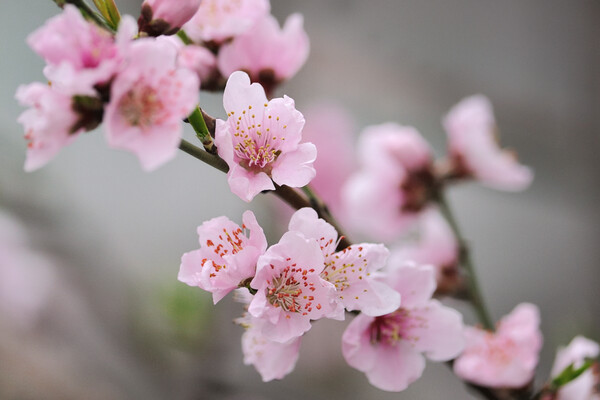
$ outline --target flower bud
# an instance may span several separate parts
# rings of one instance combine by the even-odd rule
[[[146,33],[151,36],[168,35],[175,34],[180,28],[184,24],[195,14],[200,5],[200,0],[145,0],[142,6],[141,14],[138,20],[139,30]]]

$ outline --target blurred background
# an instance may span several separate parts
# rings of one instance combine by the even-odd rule
[[[423,378],[398,395],[371,388],[363,374],[346,366],[340,351],[340,337],[347,323],[320,320],[305,338],[296,370],[282,381],[263,384],[253,367],[243,366],[240,344],[242,329],[232,323],[242,309],[229,298],[213,307],[210,296],[176,281],[181,254],[198,247],[196,227],[205,220],[223,214],[238,222],[247,205],[230,193],[224,175],[183,153],[153,173],[143,172],[133,154],[108,149],[100,129],[77,140],[40,171],[23,173],[25,142],[16,118],[22,110],[13,98],[17,85],[42,80],[43,62],[24,44],[27,35],[59,11],[50,0],[0,1],[0,177],[1,240],[27,249],[23,275],[0,271],[0,399],[332,399],[355,398],[384,399],[474,399],[445,366],[429,363]],[[516,194],[496,192],[474,184],[451,188],[449,198],[472,249],[484,295],[496,320],[525,300],[540,306],[545,342],[538,371],[540,381],[547,378],[557,345],[566,345],[576,333],[600,339],[600,246],[600,167],[600,3],[594,0],[561,0],[503,1],[451,0],[408,1],[308,0],[300,2],[272,0],[272,13],[282,22],[292,11],[305,14],[305,27],[311,39],[311,56],[298,75],[278,91],[294,98],[299,110],[324,100],[344,106],[356,120],[357,132],[367,125],[393,121],[417,127],[440,155],[444,155],[445,137],[440,120],[450,107],[468,94],[483,93],[492,100],[504,145],[518,150],[520,160],[534,169],[537,176],[530,190]],[[275,232],[281,224],[269,203],[260,198],[251,204],[265,230]],[[220,96],[202,93],[201,104],[212,115],[224,117]],[[138,15],[141,1],[117,1],[123,13]],[[467,322],[474,320],[468,309],[459,306]]]

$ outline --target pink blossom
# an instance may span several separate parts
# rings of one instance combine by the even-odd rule
[[[311,208],[304,208],[299,210],[293,215],[289,224],[289,230],[299,232],[305,237],[316,239],[323,253],[325,266],[320,275],[325,280],[335,285],[337,300],[340,306],[336,312],[329,317],[344,319],[344,308],[350,311],[359,310],[370,316],[376,316],[390,313],[400,306],[400,297],[397,292],[375,278],[379,276],[376,271],[384,267],[389,253],[383,245],[379,244],[362,243],[350,246],[341,251],[335,252],[338,241],[338,235],[334,227],[322,219],[318,218],[317,213]]]
[[[25,171],[33,171],[43,166],[55,156],[61,148],[71,143],[84,129],[75,127],[79,117],[72,109],[72,94],[55,87],[40,83],[33,83],[19,86],[16,93],[16,98],[21,105],[31,107],[18,116],[18,122],[24,126],[27,143],[27,155],[25,165]]]
[[[236,288],[245,280],[254,276],[258,257],[266,251],[267,243],[262,229],[258,224],[254,215],[251,211],[246,211],[243,215],[243,223],[241,227],[225,217],[218,217],[205,222],[198,228],[200,249],[185,253],[182,258],[178,279],[191,286],[197,286],[212,293],[215,304],[231,291]]]
[[[261,18],[269,13],[270,9],[270,4],[268,0],[203,0],[196,14],[183,27],[187,35],[196,42],[213,41],[220,43],[227,39],[243,33],[250,28]]]
[[[464,99],[451,109],[444,119],[443,124],[448,134],[449,144],[449,151],[458,171],[472,176],[484,184],[497,189],[514,191],[523,190],[529,186],[533,178],[533,172],[528,168],[518,163],[514,153],[500,148],[495,137],[496,126],[491,104],[487,98],[481,95],[476,95]]]
[[[222,46],[218,58],[218,65],[221,72],[225,77],[237,70],[248,71],[253,81],[259,82],[270,89],[274,85],[290,78],[302,67],[308,57],[309,49],[309,39],[303,28],[303,17],[299,14],[291,14],[281,30],[277,21],[272,15],[268,15],[256,23],[251,29],[235,37],[233,41]]]
[[[173,34],[177,32],[182,25],[189,21],[198,10],[202,0],[143,0],[141,15],[138,22],[141,31],[146,32],[153,36],[157,36],[163,34]]]
[[[215,73],[218,74],[216,70],[216,58],[213,53],[204,47],[193,45],[187,45],[180,48],[179,52],[178,61],[179,65],[193,71],[198,75],[200,82],[209,81]]]
[[[215,141],[219,155],[229,164],[228,182],[233,193],[249,203],[261,191],[274,189],[273,181],[278,184],[293,187],[300,187],[309,183],[316,173],[313,164],[316,157],[316,147],[311,143],[300,143],[302,130],[305,121],[301,113],[295,109],[294,100],[286,96],[268,101],[262,87],[258,83],[251,84],[248,75],[239,71],[230,76],[224,92],[223,101],[228,117],[227,121],[217,120],[216,125]]]
[[[90,94],[91,89],[94,85],[107,82],[114,74],[119,66],[120,56],[112,34],[93,23],[86,21],[75,6],[67,4],[61,14],[50,19],[42,26],[28,36],[27,41],[30,47],[45,60],[48,64],[44,70],[46,77],[52,81],[60,81],[64,85],[72,86],[80,94]]]
[[[193,109],[196,104],[199,84],[197,76],[192,72],[184,68],[178,68],[176,64],[177,48],[167,41],[148,38],[137,40],[129,45],[125,66],[115,79],[111,87],[110,103],[106,106],[104,119],[108,142],[111,147],[126,149],[135,153],[138,157],[144,169],[152,170],[174,157],[177,151],[182,130],[182,121]]]
[[[322,279],[320,275],[324,267],[323,255],[318,243],[313,239],[307,239],[298,233],[290,231],[284,234],[278,244],[271,246],[258,260],[256,274],[251,283],[251,287],[258,290],[249,306],[248,311],[252,316],[264,320],[259,333],[269,340],[281,343],[285,343],[309,330],[311,326],[310,320],[315,320],[331,314],[335,311],[336,307],[334,300],[335,288],[332,284]]]
[[[434,270],[430,267],[422,267],[409,264],[392,270],[389,282],[400,294],[402,299],[402,306],[390,314],[372,318],[361,313],[352,321],[344,333],[342,339],[342,349],[344,357],[349,365],[365,373],[370,383],[383,390],[392,391],[401,391],[421,376],[425,367],[425,359],[423,354],[433,361],[447,361],[457,356],[464,347],[462,316],[456,311],[431,298],[435,289]]]
[[[542,343],[542,336],[539,329],[540,318],[538,309],[534,304],[522,303],[515,308],[511,313],[501,319],[497,326],[496,332],[491,332],[475,327],[465,327],[465,336],[468,344],[461,356],[454,361],[454,371],[460,378],[478,385],[495,388],[520,388],[525,386],[533,379]]]
[[[450,291],[456,286],[458,277],[457,265],[459,254],[459,245],[450,227],[438,210],[434,208],[427,208],[420,216],[417,222],[406,235],[402,243],[392,250],[389,264],[402,264],[408,261],[413,261],[418,264],[425,265],[431,265],[435,267],[438,291]]]
[[[341,187],[354,170],[354,126],[351,116],[342,107],[330,104],[320,104],[312,107],[305,113],[306,119],[306,124],[303,130],[304,139],[311,142],[316,146],[318,153],[328,155],[324,157],[318,157],[314,164],[317,173],[310,186],[316,191],[336,217],[343,220]]]
[[[600,353],[600,347],[598,343],[581,336],[576,336],[567,347],[558,350],[551,373],[552,378],[559,376],[562,371],[570,365],[575,369],[581,368],[586,358],[593,359],[597,358]],[[556,400],[600,400],[600,394],[598,390],[600,383],[600,376],[597,369],[597,363],[589,368],[574,380],[563,386],[558,390]]]
[[[12,326],[22,329],[30,328],[38,319],[49,299],[56,281],[56,272],[52,263],[47,257],[34,251],[30,245],[24,228],[19,221],[0,210],[0,325],[6,321]]]
[[[169,42],[177,48],[177,66],[188,69],[197,73],[199,79],[202,84],[218,76],[218,72],[216,68],[216,57],[211,51],[204,47],[192,44],[186,46],[184,43],[178,36],[174,35],[175,36],[162,36],[157,39]]]
[[[244,356],[244,364],[249,365],[253,365],[260,374],[264,382],[283,378],[293,370],[298,359],[301,341],[301,337],[295,337],[286,342],[281,343],[268,339],[261,333],[264,320],[245,314],[244,317],[237,319],[236,322],[245,327],[245,331],[242,337],[242,348]]]
[[[426,142],[414,128],[388,123],[367,128],[361,136],[357,147],[362,168],[350,177],[342,189],[345,211],[349,219],[350,225],[358,231],[363,232],[381,241],[388,241],[396,238],[415,222],[418,212],[429,202],[433,183],[431,150]]]

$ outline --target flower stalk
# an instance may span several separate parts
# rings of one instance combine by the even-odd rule
[[[436,200],[441,212],[449,224],[459,244],[460,250],[459,259],[460,263],[467,275],[468,294],[469,300],[475,311],[478,319],[484,328],[490,331],[494,329],[494,324],[489,314],[479,287],[475,269],[467,244],[460,230],[457,222],[441,190],[439,190],[436,197]]]

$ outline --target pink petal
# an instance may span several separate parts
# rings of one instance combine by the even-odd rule
[[[261,254],[264,253],[267,247],[267,241],[262,228],[258,223],[255,216],[252,211],[248,210],[243,213],[243,224],[246,229],[250,230],[248,245],[257,248]]]
[[[600,354],[600,345],[594,341],[581,336],[576,336],[569,344],[569,345],[558,350],[552,369],[551,374],[552,377],[556,377],[566,368],[573,363],[575,368],[581,366],[586,358],[596,359]]]
[[[451,308],[443,306],[438,300],[431,300],[424,306],[410,310],[410,316],[418,321],[423,321],[422,323],[412,326],[408,332],[408,336],[417,338],[415,344],[415,348],[424,353],[430,359],[434,361],[446,361],[454,358],[460,354],[466,345],[464,340],[462,316],[459,312]]]
[[[186,253],[182,256],[180,269],[178,275],[178,280],[191,286],[198,286],[200,279],[202,260],[203,257],[199,250],[194,250]]]
[[[404,390],[412,383],[420,378],[425,368],[425,361],[424,357],[406,342],[401,341],[396,346],[377,346],[377,353],[378,361],[371,370],[366,372],[367,378],[372,385],[382,390],[396,392]]]
[[[244,362],[246,365],[253,364],[261,376],[264,383],[276,379],[281,379],[293,370],[298,359],[301,340],[300,337],[292,339],[288,342],[282,343],[272,341],[263,336],[259,327],[252,326],[242,335],[242,347],[244,355]]]
[[[347,363],[354,368],[360,371],[365,372],[372,369],[377,361],[377,356],[376,347],[372,345],[370,331],[374,318],[360,314],[353,319],[344,332],[342,339],[342,353]]]
[[[319,218],[315,210],[309,207],[305,207],[295,212],[292,216],[289,223],[288,228],[291,231],[296,231],[308,238],[312,238],[318,241],[324,256],[326,258],[335,252],[336,244],[338,236],[336,229],[324,220]]]
[[[441,267],[448,266],[456,263],[458,255],[458,244],[448,224],[438,211],[434,208],[430,208],[421,215],[417,224],[415,224],[414,231],[407,234],[408,239],[392,251],[391,257],[394,263],[402,263],[408,261],[413,261],[419,264],[435,265],[437,273]]]
[[[386,123],[379,125],[371,126],[364,129],[360,137],[358,145],[360,159],[363,165],[368,168],[377,170],[386,169],[391,165],[395,165],[396,169],[401,168],[411,171],[422,169],[431,163],[431,150],[428,144],[415,128],[407,126],[403,126],[393,123]]]
[[[533,174],[530,169],[518,163],[515,157],[510,153],[500,148],[495,139],[495,121],[491,104],[485,96],[476,95],[464,99],[452,108],[444,119],[443,123],[449,137],[449,149],[452,156],[458,157],[473,176],[484,184],[497,189],[515,191],[524,189],[529,186],[533,178]]]
[[[290,152],[296,150],[299,143],[302,138],[302,132],[305,122],[304,116],[296,109],[294,100],[284,94],[284,98],[276,98],[269,101],[264,111],[266,117],[263,122],[263,128],[274,136],[286,138],[277,144],[277,148],[284,153]]]
[[[349,365],[365,373],[370,383],[380,389],[388,391],[401,391],[421,376],[425,367],[425,359],[407,342],[401,341],[394,345],[371,342],[371,325],[374,319],[360,314],[350,324],[342,336],[342,349],[344,357]]]
[[[274,72],[276,81],[285,80],[296,74],[305,62],[309,52],[309,39],[303,28],[303,17],[299,14],[293,14],[287,19],[283,29],[279,29],[279,23],[272,15],[268,15],[260,20],[248,31],[237,37],[233,41],[222,46],[219,53],[218,65],[222,74],[226,76],[236,70],[242,70],[249,71],[254,80],[258,80],[261,71],[270,70]]]
[[[286,185],[292,187],[301,187],[307,185],[316,174],[313,164],[316,158],[316,147],[311,143],[303,143],[298,146],[297,150],[289,153],[282,154],[278,159],[276,163],[273,167],[272,174],[273,180],[280,185]]]
[[[314,165],[317,173],[311,183],[312,188],[317,192],[337,218],[343,218],[341,193],[342,185],[354,170],[354,126],[351,115],[341,107],[329,104],[315,105],[305,112],[306,122],[303,132],[304,141],[312,142],[317,148],[317,153],[325,156],[316,158]]]
[[[242,117],[243,113],[253,113],[257,115],[257,120],[261,120],[265,106],[268,102],[263,88],[260,84],[256,83],[251,84],[249,76],[245,73],[241,71],[235,71],[229,77],[223,95],[223,104],[227,113],[236,117]]]
[[[233,193],[237,195],[243,200],[249,203],[256,195],[265,190],[274,190],[275,187],[270,177],[266,173],[262,172],[255,173],[251,171],[247,171],[242,167],[236,164],[228,171],[228,182]]]
[[[184,25],[183,28],[191,39],[199,43],[205,41],[214,41],[220,43],[229,38],[241,34],[253,26],[257,20],[270,12],[270,4],[268,0],[203,0],[198,10],[191,20]]]
[[[388,271],[389,275],[388,281],[391,287],[400,293],[402,301],[402,308],[409,309],[425,305],[431,298],[436,288],[435,272],[431,266],[419,266],[408,263],[403,265],[392,265]]]
[[[379,241],[385,242],[394,240],[416,221],[416,214],[401,212],[404,201],[403,193],[398,189],[404,178],[404,171],[393,171],[388,168],[387,172],[383,171],[375,172],[367,170],[359,171],[348,179],[342,189],[342,195],[344,210],[349,223],[356,231],[365,233]]]
[[[577,336],[571,341],[567,347],[558,350],[552,369],[551,376],[556,377],[566,368],[573,363],[575,369],[581,367],[586,358],[595,359],[600,353],[600,346],[595,342],[582,336]],[[576,379],[566,385],[562,386],[558,392],[557,400],[583,399],[588,400],[596,400],[597,394],[595,389],[600,382],[598,376],[590,368]]]

